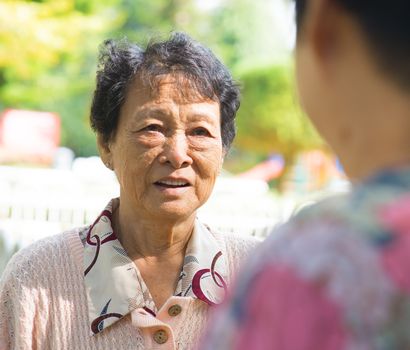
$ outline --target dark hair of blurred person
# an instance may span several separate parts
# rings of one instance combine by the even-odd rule
[[[366,44],[374,56],[376,62],[379,66],[380,70],[387,74],[400,85],[405,89],[410,89],[410,47],[408,38],[410,37],[410,29],[407,23],[408,15],[410,8],[410,3],[405,0],[393,1],[392,3],[381,0],[364,0],[360,1],[352,0],[335,0],[335,3],[349,13],[359,26],[363,34],[366,38]],[[301,28],[303,24],[303,20],[306,14],[306,4],[308,0],[295,0],[296,10],[296,18],[298,33],[302,32]]]

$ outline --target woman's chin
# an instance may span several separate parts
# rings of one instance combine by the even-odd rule
[[[188,205],[187,201],[181,201],[180,203],[172,201],[174,202],[165,202],[159,205],[156,209],[156,213],[159,219],[173,220],[178,221],[182,219],[185,219],[195,214],[197,208],[191,207],[193,206]]]

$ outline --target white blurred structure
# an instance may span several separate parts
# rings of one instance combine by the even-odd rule
[[[17,242],[20,246],[24,246],[40,238],[54,234],[70,227],[81,225],[92,222],[109,199],[118,195],[118,188],[114,175],[105,168],[99,158],[92,163],[87,170],[81,168],[77,170],[75,162],[73,166],[76,171],[56,169],[39,169],[8,167],[0,167],[0,228],[7,233],[6,242]]]
[[[223,232],[231,232],[242,235],[251,235],[265,237],[269,232],[284,216],[279,212],[282,207],[270,192],[267,183],[260,180],[246,179],[229,176],[225,174],[217,179],[214,190],[211,196],[204,206],[199,209],[198,216],[206,223],[212,227]]]
[[[99,157],[76,158],[71,169],[38,169],[0,166],[0,258],[0,274],[10,254],[16,250],[44,237],[58,233],[70,228],[91,224],[97,217],[109,200],[119,195],[119,186],[114,173],[105,167]],[[235,177],[224,172],[217,180],[214,191],[206,204],[199,209],[198,216],[212,228],[225,232],[232,232],[239,235],[252,235],[264,238],[277,224],[287,220],[294,211],[314,202],[319,198],[329,195],[329,192],[300,197],[294,195],[274,196],[265,181]],[[344,192],[345,188],[339,188],[331,192]]]
[[[4,242],[0,245],[0,249],[12,251],[16,246],[20,248],[26,246],[34,241],[73,227],[91,224],[111,198],[119,196],[119,186],[114,174],[105,167],[99,157],[77,158],[72,165],[72,170],[62,169],[25,168],[0,166],[0,239]],[[233,232],[239,234],[249,234],[264,237],[285,215],[282,203],[278,203],[270,193],[266,183],[258,180],[249,180],[232,177],[225,174],[217,180],[214,191],[210,199],[199,211],[198,216],[210,226],[223,232]],[[6,252],[0,250],[0,255],[5,256]]]

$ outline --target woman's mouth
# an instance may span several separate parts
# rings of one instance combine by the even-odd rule
[[[155,185],[160,186],[166,188],[177,188],[186,187],[190,186],[189,182],[187,182],[183,180],[161,180],[154,183]]]

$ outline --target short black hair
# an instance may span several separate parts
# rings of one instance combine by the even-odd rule
[[[126,39],[118,40],[106,40],[100,47],[99,65],[96,77],[96,87],[92,102],[90,120],[93,130],[101,135],[106,143],[115,135],[121,108],[125,100],[130,83],[137,78],[144,84],[154,89],[160,75],[169,74],[182,77],[202,97],[217,101],[220,105],[221,123],[221,135],[224,149],[228,150],[231,145],[236,133],[235,124],[235,116],[240,104],[240,95],[238,86],[232,77],[229,71],[215,56],[210,50],[191,38],[185,33],[175,32],[167,40],[159,41],[152,40],[144,49],[138,45],[130,42]]]
[[[410,10],[410,0],[333,0],[356,19],[363,31],[368,41],[370,47],[381,69],[388,73],[393,80],[405,89],[410,90],[410,22],[409,18]],[[307,5],[310,0],[295,0],[296,16],[297,25],[299,30],[302,24]]]

